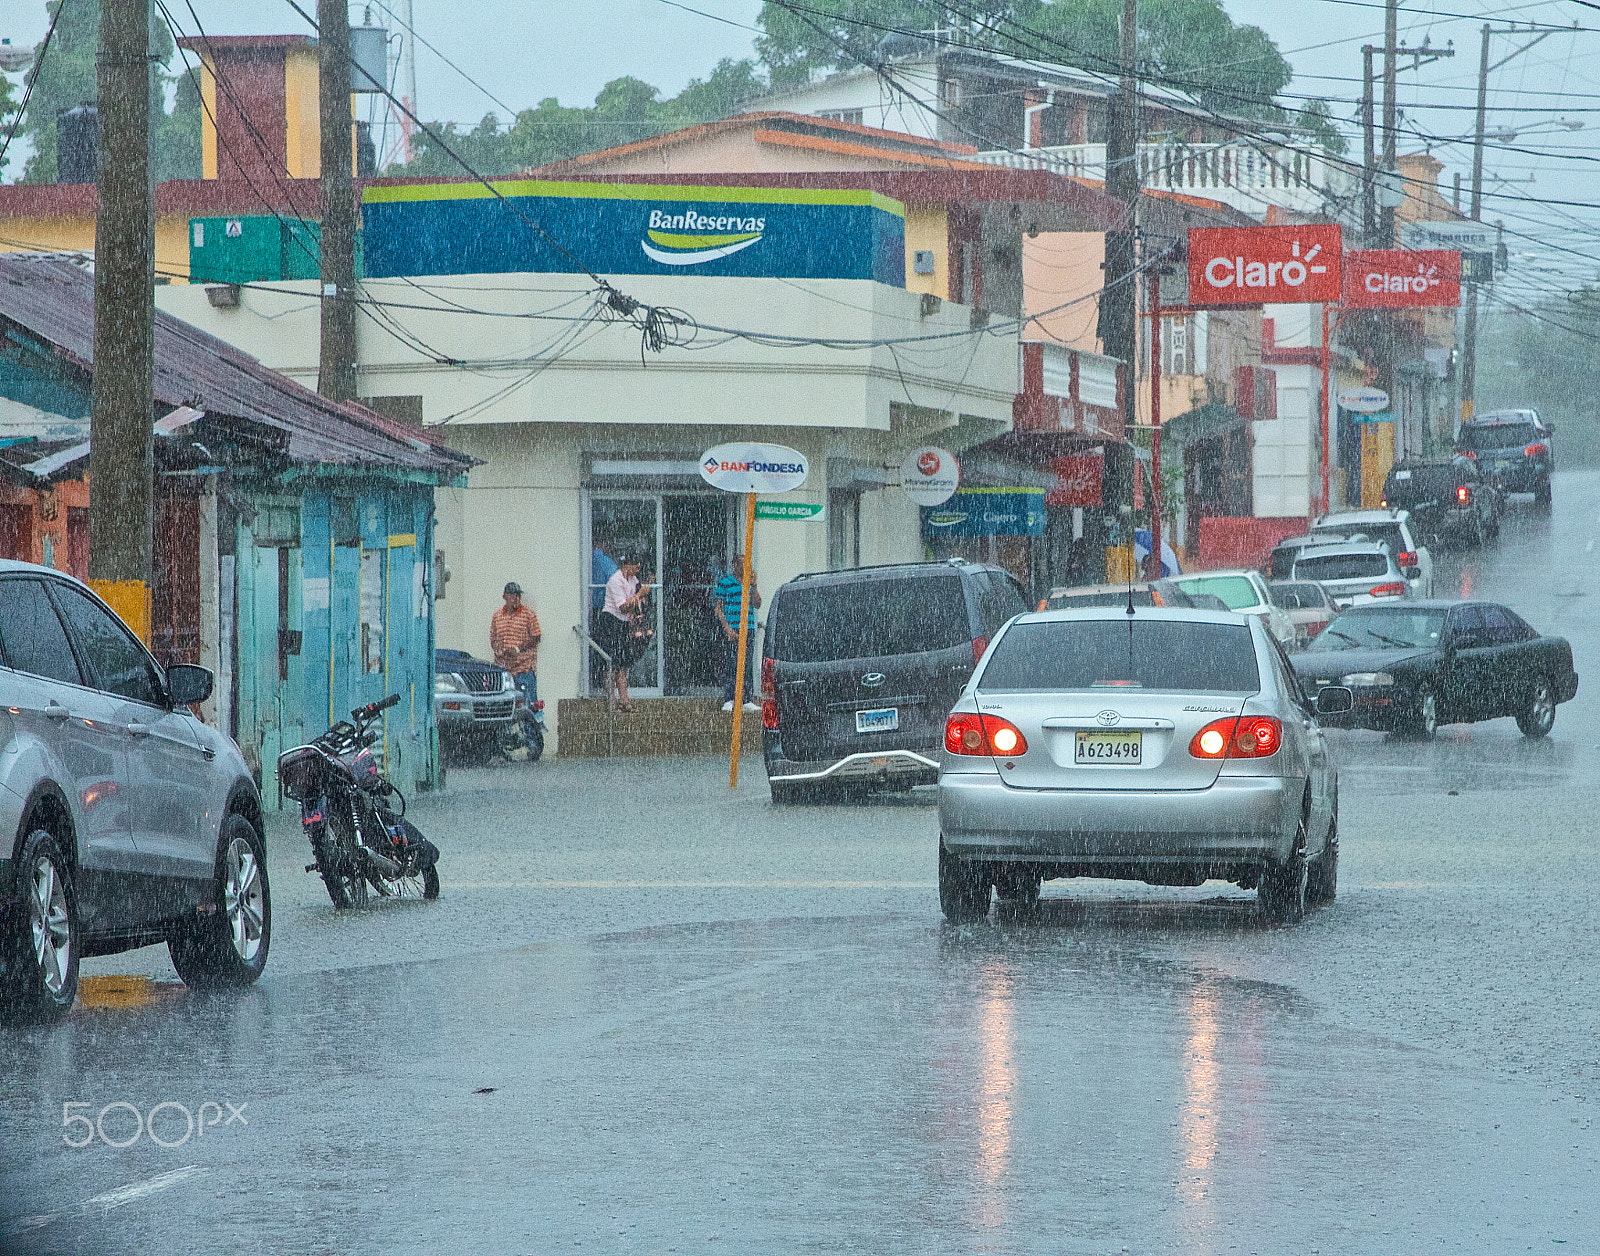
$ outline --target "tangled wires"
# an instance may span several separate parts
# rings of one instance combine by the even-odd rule
[[[698,326],[690,315],[681,309],[645,304],[603,282],[596,293],[595,316],[607,321],[628,323],[641,332],[641,364],[645,361],[646,352],[661,353],[666,347],[686,347],[693,342],[698,332]]]

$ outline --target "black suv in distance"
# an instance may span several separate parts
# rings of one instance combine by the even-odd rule
[[[1551,477],[1555,464],[1552,442],[1553,425],[1543,422],[1535,410],[1521,409],[1486,413],[1475,417],[1462,425],[1455,441],[1456,453],[1476,461],[1482,474],[1492,479],[1504,492],[1532,492],[1538,504],[1549,507],[1551,500]]]
[[[1452,458],[1402,461],[1391,468],[1385,483],[1382,505],[1409,511],[1416,531],[1430,539],[1455,538],[1474,548],[1499,535],[1504,496],[1475,460],[1457,456]]]
[[[1006,570],[956,561],[897,565],[804,575],[779,587],[768,606],[762,670],[763,750],[774,803],[801,802],[839,786],[875,784],[895,789],[937,782],[946,718],[996,631],[1013,616],[1030,609],[1025,591]]]

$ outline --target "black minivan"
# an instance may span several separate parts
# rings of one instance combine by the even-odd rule
[[[944,562],[895,565],[802,575],[778,588],[768,606],[762,671],[763,749],[774,803],[802,802],[848,787],[876,786],[897,789],[936,782],[946,717],[1000,625],[1030,608],[1023,587],[1004,569],[952,559]]]

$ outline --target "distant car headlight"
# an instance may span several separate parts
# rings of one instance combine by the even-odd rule
[[[1360,686],[1369,687],[1394,685],[1395,681],[1392,674],[1385,672],[1363,672],[1348,674],[1342,677],[1340,683],[1345,687]]]
[[[461,693],[466,692],[467,688],[462,677],[457,674],[443,673],[436,673],[434,690],[435,694],[448,693]]]

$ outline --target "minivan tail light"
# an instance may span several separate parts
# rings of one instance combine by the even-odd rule
[[[1470,460],[1476,461],[1478,457],[1477,452],[1473,450],[1463,451],[1463,456]]]
[[[989,643],[989,638],[981,636],[973,639],[972,643],[973,653],[973,660],[975,668],[980,663],[983,655],[987,650]]]
[[[1192,739],[1189,748],[1190,754],[1196,758],[1209,760],[1263,758],[1275,754],[1282,744],[1282,724],[1278,719],[1268,716],[1244,716],[1219,719],[1205,726]]]
[[[762,725],[764,729],[776,730],[778,726],[778,716],[775,692],[775,659],[771,657],[763,657],[761,669],[761,687]]]
[[[1413,551],[1402,551],[1397,556],[1397,565],[1403,568],[1420,565],[1418,553]]]
[[[1019,756],[1027,752],[1027,743],[1021,732],[1012,723],[997,716],[970,712],[957,712],[948,716],[945,731],[945,748],[951,754],[969,756]]]
[[[1535,442],[1525,447],[1524,452],[1525,456],[1532,457],[1538,456],[1547,453],[1547,444]]]
[[[1379,598],[1390,597],[1403,597],[1409,588],[1404,581],[1397,581],[1385,583],[1374,587],[1370,590],[1370,596]]]
[[[1469,503],[1471,498],[1471,491],[1469,486],[1463,485],[1457,487],[1456,493],[1457,499],[1461,504]]]

